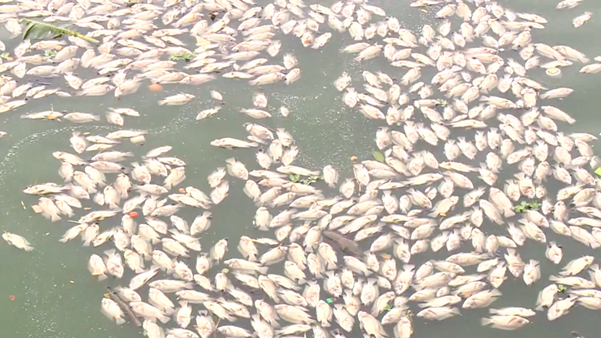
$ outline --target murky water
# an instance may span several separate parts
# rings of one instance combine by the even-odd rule
[[[125,107],[137,109],[143,116],[139,118],[126,118],[126,128],[149,130],[147,141],[143,146],[126,144],[119,150],[131,150],[138,156],[157,146],[170,145],[174,147],[172,154],[188,162],[186,183],[208,192],[207,175],[233,156],[245,163],[254,163],[253,151],[217,149],[208,144],[212,139],[229,136],[243,139],[246,134],[242,124],[251,120],[238,112],[239,108],[251,106],[253,89],[244,81],[219,79],[203,86],[166,85],[163,93],[153,93],[144,88],[136,94],[117,100],[112,97],[58,99],[54,97],[36,100],[17,110],[0,116],[0,129],[9,133],[0,143],[0,210],[2,229],[24,235],[37,249],[31,253],[24,253],[4,244],[0,244],[0,337],[84,337],[88,338],[131,337],[143,334],[131,324],[118,327],[101,315],[99,306],[107,283],[100,283],[85,269],[90,253],[102,253],[102,248],[83,248],[77,240],[62,245],[58,240],[70,224],[64,221],[52,224],[32,212],[30,206],[38,200],[21,192],[26,185],[38,182],[58,182],[58,162],[52,156],[52,151],[69,149],[68,139],[74,130],[95,133],[117,130],[104,122],[80,126],[66,122],[21,120],[19,114],[51,109],[103,114],[110,107]],[[282,104],[290,108],[291,114],[285,119],[278,114],[261,122],[270,127],[284,127],[292,133],[301,151],[299,164],[317,169],[331,163],[347,177],[351,171],[350,155],[368,159],[375,148],[374,133],[378,125],[345,106],[331,83],[345,70],[358,80],[362,70],[380,70],[394,76],[396,71],[383,60],[356,64],[351,56],[339,53],[340,47],[349,42],[349,37],[335,34],[322,50],[304,49],[297,38],[281,37],[283,51],[296,53],[302,73],[301,79],[293,85],[266,86],[264,90],[270,100],[268,110],[275,113]],[[530,327],[511,333],[481,327],[479,321],[485,310],[463,311],[462,316],[438,323],[426,323],[418,319],[414,324],[414,337],[491,337],[515,335],[535,337],[568,337],[571,330],[593,336],[597,335],[598,325],[595,312],[576,306],[569,315],[555,322],[548,322],[544,314],[533,317]],[[558,12],[554,8],[557,1],[543,0],[501,1],[505,7],[544,15],[549,21],[546,30],[534,30],[534,40],[552,45],[569,45],[592,57],[601,54],[601,21],[596,16],[582,28],[573,29],[571,19],[587,10],[601,16],[601,1],[587,0],[575,10]],[[588,132],[596,135],[601,129],[601,118],[598,89],[601,84],[601,76],[578,74],[579,66],[565,68],[562,79],[550,79],[541,69],[529,72],[533,79],[552,87],[562,85],[576,90],[567,100],[553,102],[557,107],[572,114],[578,121],[573,125],[560,124],[564,132]],[[232,237],[229,257],[235,255],[235,244],[240,235],[256,236],[252,223],[255,207],[242,192],[244,182],[231,179],[229,197],[213,210],[213,226],[200,242],[207,251],[217,239]],[[501,288],[503,296],[494,307],[513,306],[533,307],[539,290],[546,285],[547,276],[558,271],[544,256],[544,245],[530,243],[520,251],[522,256],[542,261],[543,279],[530,288],[522,282],[509,280]],[[410,29],[419,29],[425,22],[433,22],[432,14],[409,8],[407,1],[375,1]],[[198,112],[214,105],[209,96],[209,90],[218,90],[224,95],[225,105],[217,117],[198,122],[194,119]],[[564,247],[564,263],[583,254],[600,256],[573,240],[550,236]],[[180,92],[193,94],[197,97],[189,105],[172,107],[158,106],[158,99]],[[419,255],[416,264],[432,258],[443,258],[444,253]],[[198,213],[188,208],[178,215],[190,221]],[[219,266],[208,274],[219,272]],[[109,281],[114,286],[120,281]]]

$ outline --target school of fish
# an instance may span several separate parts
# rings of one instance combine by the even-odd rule
[[[256,150],[256,163],[244,164],[233,156],[207,178],[211,192],[186,185],[186,162],[175,156],[178,150],[168,145],[149,150],[143,157],[118,149],[126,141],[143,144],[149,134],[142,130],[121,129],[104,135],[76,132],[68,136],[71,149],[54,152],[62,182],[37,183],[22,191],[39,199],[32,210],[57,224],[70,225],[60,241],[64,243],[80,238],[84,246],[101,249],[89,257],[88,270],[101,281],[109,277],[124,280],[116,294],[141,321],[144,334],[150,338],[245,337],[344,337],[360,331],[364,337],[410,338],[414,321],[442,321],[473,309],[491,307],[502,294],[500,288],[510,275],[539,292],[537,304],[492,309],[481,325],[513,331],[545,316],[550,322],[564,316],[576,305],[601,310],[601,269],[591,254],[565,262],[562,249],[552,238],[570,237],[592,250],[601,246],[601,181],[593,173],[601,164],[590,143],[598,138],[588,133],[560,133],[560,124],[576,122],[570,115],[553,105],[573,93],[572,88],[548,88],[527,76],[529,69],[559,69],[582,63],[580,73],[593,74],[601,71],[601,56],[593,63],[575,48],[533,42],[537,32],[548,22],[540,15],[514,12],[493,1],[415,0],[410,6],[436,15],[437,25],[424,25],[420,32],[413,32],[375,5],[360,1],[305,5],[302,0],[279,0],[262,7],[249,0],[168,0],[161,2],[25,0],[0,4],[0,18],[14,38],[24,32],[16,16],[56,23],[70,22],[90,38],[101,39],[98,45],[74,36],[35,42],[26,39],[14,49],[14,58],[0,64],[0,114],[52,94],[60,97],[113,95],[117,98],[135,93],[143,83],[204,85],[219,76],[259,86],[250,108],[238,109],[253,121],[272,117],[273,110],[286,117],[290,108],[268,109],[268,84],[293,84],[301,75],[301,66],[293,54],[281,54],[277,34],[297,36],[304,47],[324,48],[334,33],[347,34],[355,41],[339,52],[354,54],[357,68],[370,59],[385,58],[400,74],[362,71],[362,79],[352,79],[346,71],[334,83],[344,103],[370,120],[381,120],[374,137],[381,158],[353,163],[354,177],[343,179],[331,164],[321,169],[293,165],[300,151],[291,134],[283,128],[272,129],[257,122],[244,123],[248,139],[225,137],[210,142],[215,148]],[[261,238],[224,239],[201,245],[202,236],[212,225],[212,213],[229,194],[229,180],[245,180],[244,193],[258,206],[252,224],[266,235]],[[528,241],[538,242],[550,261],[564,268],[548,281],[542,280],[539,261],[522,257],[518,249]],[[52,110],[21,115],[27,119],[93,123],[102,117],[84,112],[59,112]],[[122,306],[110,298],[102,298],[101,312],[119,325],[131,320]],[[130,108],[109,108],[107,122],[123,127],[126,117],[140,117],[140,112]],[[216,106],[198,112],[197,121],[224,114],[222,93],[210,91]],[[47,88],[48,84],[23,83],[32,76],[43,78],[64,77],[67,89]],[[158,105],[183,105],[196,98],[192,91],[161,98]],[[2,236],[7,243],[28,252],[35,249],[23,236],[6,232]],[[417,264],[413,258],[424,252],[448,251],[448,258]],[[74,73],[79,67],[93,68],[100,77],[83,80]],[[593,17],[589,11],[573,19],[573,27],[580,27]],[[182,71],[169,56],[192,55]],[[176,214],[184,208],[198,210],[196,219],[183,219]],[[564,185],[555,196],[548,194],[545,185],[549,181]],[[563,0],[556,9],[571,10],[582,0]],[[515,208],[523,202],[540,201],[538,208]],[[510,173],[507,180],[498,180],[502,170]],[[185,48],[190,37],[196,44],[194,49]]]

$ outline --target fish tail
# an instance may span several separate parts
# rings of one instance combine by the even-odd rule
[[[510,209],[508,209],[504,211],[505,217],[512,217],[516,215],[515,212],[514,212]]]
[[[50,216],[51,222],[55,222],[61,220],[61,217],[57,214],[53,214],[51,215]]]
[[[487,318],[482,318],[481,321],[482,326],[484,326],[491,325],[492,323],[491,319]]]
[[[98,275],[98,279],[99,281],[103,281],[107,279],[108,277],[104,274],[100,274],[102,275]]]
[[[126,321],[122,318],[120,317],[116,319],[116,323],[117,325],[121,325],[125,323]]]

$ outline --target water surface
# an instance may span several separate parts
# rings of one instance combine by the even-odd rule
[[[51,156],[54,150],[70,151],[68,139],[73,131],[104,133],[118,129],[103,122],[79,126],[66,122],[21,120],[18,115],[52,109],[104,114],[110,106],[137,109],[143,116],[139,118],[125,118],[127,128],[148,130],[147,142],[143,146],[126,143],[119,150],[132,150],[138,157],[156,146],[169,145],[174,147],[172,154],[188,162],[185,186],[192,185],[208,192],[207,175],[233,156],[255,169],[254,151],[217,149],[208,144],[214,139],[224,137],[244,138],[246,133],[242,125],[252,120],[237,111],[242,107],[251,108],[254,89],[247,82],[220,79],[201,86],[166,85],[163,93],[154,93],[142,88],[138,93],[116,100],[112,96],[63,99],[52,97],[33,101],[17,110],[0,116],[0,129],[9,133],[0,143],[0,209],[3,230],[23,235],[37,248],[30,254],[0,244],[0,310],[0,333],[1,337],[88,338],[134,337],[142,334],[140,329],[128,324],[118,327],[100,314],[100,303],[107,284],[98,282],[86,269],[90,254],[102,252],[102,248],[83,248],[77,240],[62,245],[58,240],[71,223],[63,221],[52,224],[30,210],[37,198],[20,193],[25,186],[38,182],[59,182],[57,171],[60,163]],[[331,163],[347,178],[351,173],[350,155],[369,160],[374,149],[375,129],[385,124],[367,120],[355,110],[346,107],[332,83],[344,71],[351,73],[356,87],[362,86],[361,70],[383,71],[393,76],[402,76],[403,72],[389,66],[383,57],[357,65],[350,55],[340,54],[338,49],[351,42],[348,36],[335,33],[329,43],[318,51],[303,48],[298,39],[289,37],[275,37],[283,41],[282,53],[290,52],[297,56],[302,73],[301,79],[289,87],[282,84],[264,87],[274,118],[260,121],[271,128],[284,127],[292,133],[300,150],[298,164],[317,169]],[[582,51],[591,59],[601,53],[601,20],[601,2],[588,0],[574,10],[557,12],[555,1],[537,0],[513,0],[500,3],[517,11],[533,12],[545,16],[549,21],[546,30],[534,30],[533,40],[553,45],[568,45]],[[414,337],[503,337],[519,335],[526,337],[567,337],[572,329],[594,337],[599,326],[595,319],[598,313],[576,306],[570,314],[555,322],[548,322],[544,313],[534,317],[530,326],[515,332],[505,332],[481,327],[479,321],[485,314],[485,310],[462,311],[462,316],[438,323],[414,322]],[[554,105],[578,119],[574,125],[559,124],[563,132],[587,132],[597,135],[601,127],[598,89],[601,84],[601,76],[579,74],[580,65],[564,69],[562,79],[550,79],[541,69],[528,72],[532,78],[550,87],[566,86],[575,89],[575,93],[564,101],[553,101]],[[205,251],[221,238],[230,237],[230,253],[225,257],[237,257],[236,244],[240,235],[258,236],[251,223],[256,208],[242,192],[244,182],[231,178],[229,198],[213,209],[213,226],[201,241]],[[546,286],[548,275],[559,271],[544,256],[544,246],[531,241],[520,251],[523,258],[540,260],[544,278],[529,288],[521,281],[508,280],[501,288],[503,296],[494,307],[515,306],[533,307],[539,290]],[[409,8],[408,1],[374,1],[415,32],[425,23],[433,23],[432,14]],[[547,233],[547,237],[564,246],[564,263],[583,254],[600,256],[574,240]],[[194,119],[198,111],[215,106],[209,95],[210,89],[223,93],[225,105],[217,117],[198,122]],[[185,106],[158,106],[157,100],[179,92],[194,94],[197,98]],[[595,12],[592,20],[579,29],[572,28],[571,19],[586,10]],[[415,265],[433,258],[445,258],[445,253],[425,253],[417,257]],[[178,214],[190,222],[198,213],[188,208]],[[289,107],[291,114],[287,119],[276,113],[281,104]],[[3,40],[11,48],[19,42],[6,40],[7,33],[2,31]],[[119,285],[119,281],[110,281],[109,285]],[[211,276],[218,272],[217,268],[210,271]]]

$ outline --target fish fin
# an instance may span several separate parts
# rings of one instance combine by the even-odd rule
[[[98,279],[99,281],[103,281],[107,279],[108,277],[104,274],[100,274],[99,276],[98,274]]]
[[[115,254],[116,250],[114,249],[110,249],[105,251],[104,250],[104,254],[108,256],[110,256],[114,254]]]
[[[487,318],[482,318],[481,321],[481,325],[484,326],[492,324],[492,323],[491,319]]]
[[[126,321],[122,318],[121,317],[116,319],[116,323],[117,325],[121,325],[125,323]]]
[[[43,209],[38,205],[32,205],[32,208],[35,213],[42,213],[43,211]]]
[[[24,249],[26,252],[30,252],[34,250],[34,247],[32,246],[28,246],[24,247]]]
[[[163,315],[160,316],[156,318],[162,323],[165,324],[170,321],[170,317]]]

